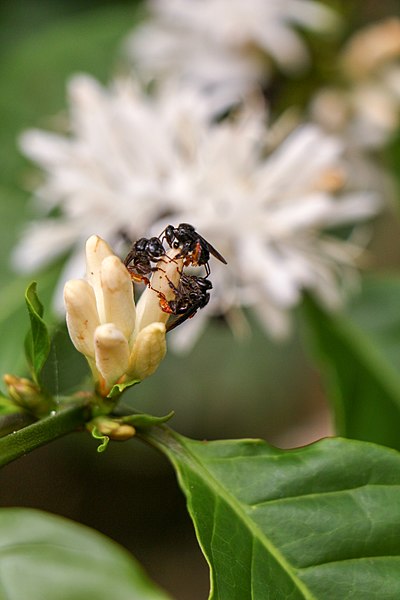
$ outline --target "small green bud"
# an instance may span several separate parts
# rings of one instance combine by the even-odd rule
[[[16,376],[9,374],[5,374],[3,378],[6,385],[10,397],[14,402],[14,403],[30,412],[37,417],[46,416],[55,405],[52,399],[45,393],[32,381],[26,378]]]
[[[131,425],[122,423],[118,420],[114,420],[106,417],[97,417],[90,422],[87,426],[91,432],[95,429],[97,433],[108,437],[112,440],[119,441],[124,441],[133,437],[136,432],[135,428]]]

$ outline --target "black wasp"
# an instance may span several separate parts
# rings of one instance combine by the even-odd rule
[[[132,244],[132,246],[124,261],[124,263],[128,270],[133,280],[138,282],[142,282],[149,286],[149,279],[145,276],[158,269],[152,263],[158,262],[166,254],[162,243],[159,238],[155,237],[150,238],[141,238]]]
[[[210,297],[209,290],[213,289],[211,281],[203,277],[192,275],[182,274],[178,286],[176,286],[169,280],[169,286],[173,289],[175,296],[173,300],[167,300],[164,294],[158,292],[160,299],[160,305],[163,311],[177,316],[166,328],[168,332],[173,329],[188,319],[194,316],[198,310],[204,307],[208,304]]]
[[[199,266],[204,265],[206,270],[206,276],[210,275],[210,271],[208,263],[210,259],[210,253],[224,264],[228,263],[221,254],[206,240],[197,232],[193,226],[187,223],[180,223],[177,228],[169,224],[162,233],[160,237],[166,240],[171,248],[181,249],[176,258],[184,258],[186,267],[187,265]]]

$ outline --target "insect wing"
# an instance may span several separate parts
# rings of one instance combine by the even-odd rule
[[[174,319],[173,319],[171,323],[167,323],[166,327],[166,331],[168,332],[172,330],[187,320],[195,315],[200,306],[201,301],[198,301],[190,306],[186,312],[178,316]]]
[[[212,255],[219,260],[224,264],[227,264],[227,262],[223,256],[206,240],[201,235],[197,236],[199,237]]]
[[[129,264],[133,261],[137,254],[136,250],[133,248],[132,248],[127,255],[123,261],[125,266],[129,266]]]

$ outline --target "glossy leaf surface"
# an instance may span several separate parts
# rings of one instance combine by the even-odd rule
[[[23,509],[1,509],[0,514],[0,598],[10,600],[19,600],[25,598],[32,600],[110,600],[168,600],[168,596],[159,590],[150,582],[127,552],[106,537],[88,528],[55,516],[33,510]]]
[[[35,281],[29,285],[26,291],[25,298],[30,320],[30,329],[26,337],[25,344],[26,355],[34,380],[38,382],[41,371],[50,351],[50,337],[45,323],[43,319],[43,307],[37,295],[36,289],[37,285]]]
[[[176,469],[200,543],[211,569],[211,600],[355,599],[399,598],[400,591],[400,455],[393,450],[362,442],[338,439],[327,439],[307,447],[289,451],[274,449],[262,441],[252,440],[208,442],[196,442],[165,431],[153,440],[169,457]]]

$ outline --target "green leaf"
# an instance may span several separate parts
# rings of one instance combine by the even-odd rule
[[[28,324],[26,304],[24,296],[29,282],[24,278],[22,279],[11,279],[1,288],[0,305],[0,374],[7,373],[27,373],[27,369],[26,360],[24,354],[24,341]],[[40,276],[40,287],[41,297],[45,299],[45,304],[50,303],[56,283],[59,269],[58,265]]]
[[[118,383],[114,385],[107,396],[107,398],[116,398],[120,395],[127,389],[141,382],[141,380],[132,380],[121,383]]]
[[[130,555],[115,543],[104,536],[88,528],[59,517],[32,510],[14,508],[0,509],[0,555],[1,559],[0,580],[0,597],[12,599],[47,600],[108,600],[112,598],[120,600],[168,600],[167,595],[160,591],[150,582]]]
[[[20,413],[24,412],[22,408],[21,407],[16,405],[15,402],[8,398],[1,395],[0,396],[0,417],[4,415],[11,414]]]
[[[0,373],[1,377],[5,373],[18,373],[22,372],[26,373],[26,362],[24,354],[24,341],[28,324],[26,313],[26,305],[24,301],[24,295],[26,288],[26,281],[14,280],[8,283],[6,283],[2,286],[0,300]]]
[[[95,427],[93,427],[91,431],[91,433],[92,437],[96,440],[100,440],[101,444],[97,447],[97,452],[100,453],[104,452],[106,449],[110,440],[110,439],[107,435],[103,434]]]
[[[37,283],[33,281],[26,290],[25,299],[30,319],[31,327],[26,338],[25,347],[27,359],[35,382],[38,382],[41,371],[50,351],[50,337],[45,323],[43,319],[43,307],[38,298],[36,291]]]
[[[329,314],[309,298],[305,304],[305,312],[315,354],[321,366],[327,385],[327,391],[334,410],[337,432],[343,436],[379,443],[400,449],[400,278],[369,278],[364,281],[362,293],[351,302],[346,311],[340,314]]]
[[[130,424],[138,429],[144,429],[165,423],[171,419],[175,415],[174,411],[172,411],[164,416],[159,417],[143,413],[128,415],[121,418],[120,421],[123,423]]]
[[[357,600],[396,599],[400,596],[400,455],[394,450],[363,442],[340,439],[326,439],[310,446],[289,451],[275,449],[258,440],[199,442],[187,439],[163,428],[143,437],[166,453],[177,472],[200,543],[211,569],[211,585],[210,600],[295,600],[299,599],[318,600],[336,599]]]

